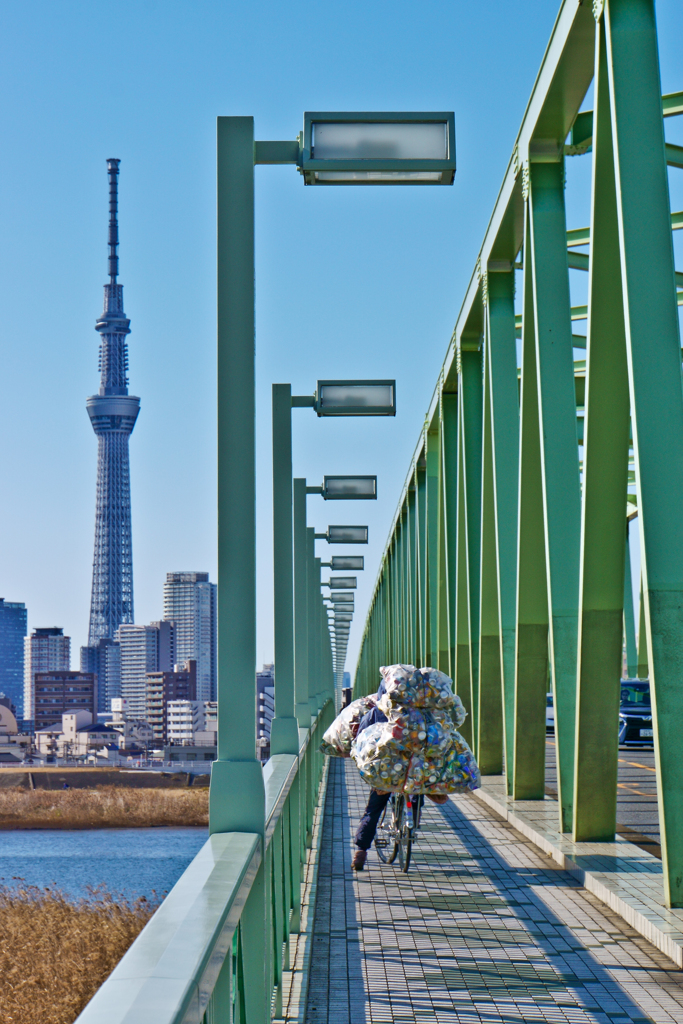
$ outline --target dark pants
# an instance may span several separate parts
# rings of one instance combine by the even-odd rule
[[[364,851],[369,849],[374,839],[379,819],[391,796],[391,793],[379,793],[372,789],[363,817],[362,817],[355,836],[355,845]]]

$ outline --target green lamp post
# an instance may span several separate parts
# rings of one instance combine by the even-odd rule
[[[254,191],[255,164],[291,164],[297,166],[306,184],[449,184],[455,172],[455,138],[453,114],[377,114],[304,114],[304,130],[294,142],[256,142],[253,116],[217,118],[217,481],[218,499],[217,682],[218,714],[217,759],[213,766],[209,802],[210,833],[256,833],[265,839],[265,790],[261,765],[256,756],[256,541]],[[267,959],[264,930],[266,887],[262,868],[254,883],[242,917],[242,934],[249,966],[245,982],[247,1019],[268,1019],[268,1003],[263,971]]]
[[[271,725],[271,755],[280,753],[295,754],[299,748],[299,727],[307,728],[310,723],[309,698],[304,698],[304,691],[308,687],[302,682],[301,692],[297,697],[295,683],[295,629],[292,455],[292,436],[291,413],[292,408],[312,408],[318,416],[394,416],[396,412],[396,386],[394,380],[320,380],[313,396],[291,396],[291,384],[272,384],[274,604],[275,716]],[[324,488],[330,480],[328,498],[346,497],[348,489],[360,491],[371,489],[376,496],[376,477],[331,477],[325,479]],[[305,671],[307,679],[311,670],[310,663]]]

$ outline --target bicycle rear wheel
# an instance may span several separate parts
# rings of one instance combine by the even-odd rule
[[[374,842],[375,848],[379,858],[383,862],[389,864],[393,863],[396,858],[399,845],[395,838],[395,832],[393,832],[394,818],[394,803],[393,798],[387,804],[379,821]]]
[[[405,802],[405,797],[402,795],[396,795],[395,800],[394,821],[398,842],[397,844],[398,848],[399,870],[404,873],[408,870],[411,856],[411,845],[410,831],[406,825]]]
[[[424,801],[424,796],[418,795],[417,797],[413,796],[411,800],[412,810],[412,827],[409,827],[405,820],[401,831],[402,838],[399,851],[400,857],[400,871],[407,874],[411,861],[413,840],[415,839],[420,822],[421,811]]]

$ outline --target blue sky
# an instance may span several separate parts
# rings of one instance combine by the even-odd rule
[[[0,41],[0,285],[1,317],[0,466],[5,495],[0,507],[0,597],[27,602],[30,626],[61,625],[73,637],[74,655],[87,634],[94,521],[96,446],[84,400],[98,388],[96,332],[106,271],[107,157],[120,157],[121,277],[130,319],[130,390],[143,401],[131,448],[136,622],[161,617],[163,577],[168,570],[208,569],[215,579],[215,157],[215,117],[219,114],[254,114],[258,139],[293,139],[301,127],[303,110],[455,110],[458,170],[453,188],[306,188],[291,167],[259,167],[256,172],[259,599],[259,662],[272,658],[272,593],[270,581],[270,384],[290,380],[296,393],[311,393],[318,377],[397,377],[399,412],[395,420],[321,421],[304,409],[294,412],[294,472],[318,484],[324,473],[378,473],[379,501],[332,506],[309,497],[309,522],[322,530],[330,522],[368,522],[371,533],[350,647],[351,667],[378,561],[414,445],[559,4],[554,0],[467,2],[463,0],[313,3],[128,0],[49,3],[28,0],[3,7]],[[681,0],[659,0],[663,91],[683,89],[679,44],[683,29]],[[568,175],[569,226],[586,220],[589,163]],[[683,193],[676,181],[673,206],[683,208]]]

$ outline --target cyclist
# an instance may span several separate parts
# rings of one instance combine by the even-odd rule
[[[392,796],[390,792],[371,789],[367,805],[356,832],[355,841],[356,850],[352,860],[352,868],[356,871],[363,871],[367,858],[367,852],[370,848],[375,837],[377,826],[383,811]],[[388,721],[387,716],[376,706],[365,714],[359,724],[357,736],[371,725]],[[445,795],[429,795],[429,799],[438,804],[445,804],[449,798]],[[376,694],[377,702],[386,691],[383,679]]]

